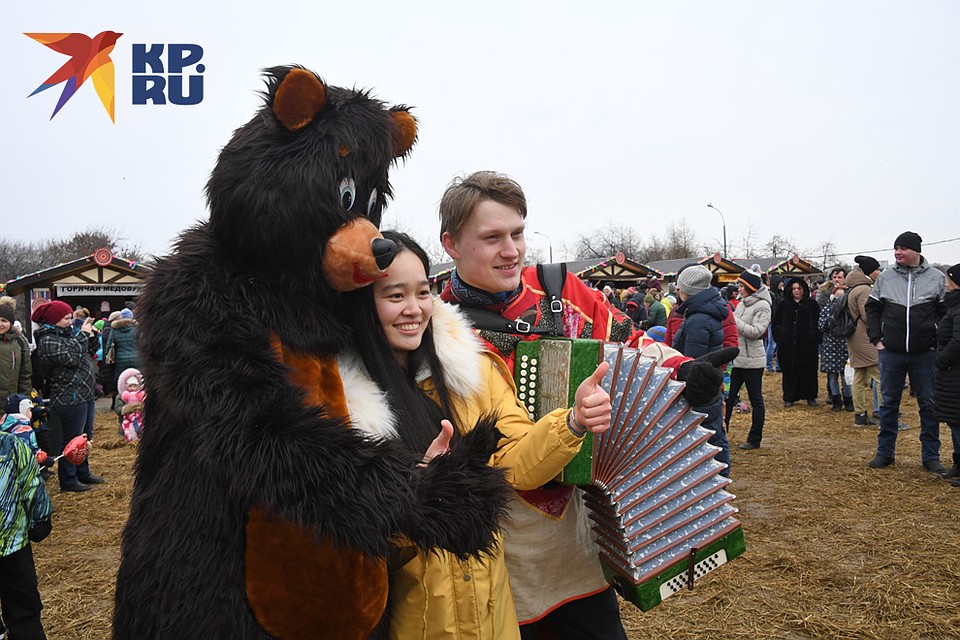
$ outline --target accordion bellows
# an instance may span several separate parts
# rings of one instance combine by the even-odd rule
[[[704,416],[693,411],[682,395],[684,385],[670,379],[672,370],[661,367],[635,349],[595,340],[569,339],[542,339],[517,344],[514,375],[520,399],[534,420],[559,407],[571,407],[577,386],[605,359],[611,366],[601,385],[611,396],[613,407],[612,428],[603,434],[586,434],[580,453],[565,467],[560,481],[581,486],[592,517],[604,570],[623,596],[645,611],[731,559],[743,553],[745,546],[741,525],[733,516],[738,510],[730,504],[735,497],[724,489],[731,481],[719,474],[726,466],[713,458],[719,449],[707,443],[712,433],[699,425]]]

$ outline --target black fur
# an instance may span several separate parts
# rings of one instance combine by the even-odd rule
[[[482,521],[499,521],[505,514],[506,503],[511,492],[504,478],[504,470],[487,465],[489,458],[497,450],[498,442],[503,436],[496,428],[498,416],[483,416],[471,431],[461,437],[458,443],[446,453],[435,457],[423,471],[417,487],[417,503],[422,507],[413,514],[414,519],[404,525],[404,530],[425,547],[442,547],[462,559],[478,552],[489,553],[494,550],[494,541],[487,532],[477,528],[469,521],[479,516]],[[460,512],[463,516],[455,532],[445,514],[452,508]],[[476,482],[479,477],[487,477],[487,482]],[[455,538],[457,543],[450,545],[447,538]]]
[[[485,465],[489,455],[481,444],[463,447],[418,472],[417,458],[399,443],[372,441],[322,410],[308,407],[270,346],[271,334],[298,351],[319,355],[337,353],[349,334],[332,314],[336,296],[321,276],[320,259],[327,237],[346,220],[359,214],[339,206],[338,183],[347,174],[356,181],[362,212],[373,187],[383,195],[369,214],[377,222],[389,187],[386,170],[391,162],[389,119],[382,104],[361,93],[330,87],[335,116],[329,121],[313,122],[297,135],[282,129],[269,109],[270,96],[286,69],[272,69],[267,106],[236,134],[222,152],[207,189],[212,219],[184,233],[171,256],[160,260],[147,279],[137,310],[146,392],[145,425],[137,459],[130,517],[123,534],[113,629],[116,639],[188,638],[268,639],[255,620],[246,601],[244,574],[245,521],[250,506],[257,505],[348,546],[379,557],[387,552],[391,536],[403,532],[423,548],[444,547],[462,556],[489,550],[507,491],[500,475]],[[340,144],[354,145],[346,159],[336,153]],[[490,433],[481,429],[475,439],[482,442]]]

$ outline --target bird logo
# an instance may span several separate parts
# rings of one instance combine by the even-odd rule
[[[57,104],[51,116],[51,120],[84,83],[88,78],[92,77],[95,89],[112,122],[114,122],[114,64],[110,57],[116,42],[123,34],[105,30],[93,38],[77,33],[25,33],[25,35],[54,50],[71,58],[65,63],[35,90],[28,97],[60,84],[64,82],[64,87]]]

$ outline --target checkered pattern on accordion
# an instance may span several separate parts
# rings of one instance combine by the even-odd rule
[[[517,344],[514,375],[519,397],[534,420],[559,407],[571,407],[577,386],[605,359],[611,366],[601,385],[610,394],[613,406],[612,428],[603,434],[586,434],[581,451],[561,473],[561,482],[580,485],[591,514],[604,568],[623,596],[645,611],[745,550],[743,534],[731,502],[735,497],[724,489],[731,481],[719,474],[726,466],[713,459],[718,449],[707,442],[712,433],[699,425],[704,416],[693,411],[682,395],[683,384],[670,379],[672,371],[661,367],[635,349],[594,340],[544,339]]]

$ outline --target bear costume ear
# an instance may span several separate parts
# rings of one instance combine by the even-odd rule
[[[390,112],[394,120],[393,143],[393,152],[395,158],[400,158],[405,156],[411,149],[416,141],[417,135],[417,124],[415,118],[403,107],[397,107]]]
[[[289,131],[296,132],[304,128],[327,104],[326,88],[322,82],[312,73],[303,69],[295,68],[288,72],[280,82],[275,92],[272,106],[274,113],[283,126]]]

